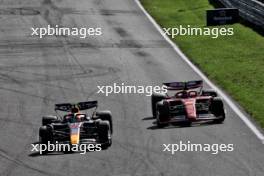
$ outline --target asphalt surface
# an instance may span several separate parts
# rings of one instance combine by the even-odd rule
[[[227,107],[227,118],[224,124],[218,125],[211,125],[207,124],[186,128],[171,127],[166,129],[157,129],[151,118],[150,98],[142,95],[126,94],[113,94],[107,97],[102,94],[97,94],[97,85],[110,85],[123,82],[127,85],[159,85],[165,81],[199,79],[198,75],[189,68],[166,42],[144,15],[133,0],[58,0],[54,1],[26,0],[0,0],[0,7],[0,142],[0,175],[7,176],[51,175],[60,176],[70,175],[103,176],[183,176],[187,175],[206,176],[262,176],[264,172],[264,152],[263,145],[240,119]],[[44,156],[31,152],[31,143],[38,142],[38,130],[43,115],[52,113],[54,103],[83,101],[95,99],[99,101],[100,109],[108,109],[112,111],[114,124],[113,145],[107,150],[99,152],[91,152],[84,155],[76,154],[55,154]],[[101,27],[103,31],[103,36],[80,39],[74,37],[46,37],[42,39],[31,35],[31,27],[41,27],[49,24],[71,27]],[[179,143],[180,139],[185,142],[200,143],[234,144],[234,152],[222,152],[216,155],[205,152],[178,152],[173,155],[163,151],[162,144]]]

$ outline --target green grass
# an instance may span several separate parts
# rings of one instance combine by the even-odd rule
[[[240,24],[224,26],[234,28],[234,36],[220,36],[216,39],[212,39],[211,36],[178,36],[173,39],[181,49],[210,79],[215,81],[220,86],[224,89],[245,108],[245,109],[264,129],[264,38],[250,28]],[[191,25],[193,27],[205,27],[206,21],[205,10],[211,9],[215,8],[206,0],[141,0],[142,4],[160,25],[165,28]]]

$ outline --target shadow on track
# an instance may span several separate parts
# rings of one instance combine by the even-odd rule
[[[146,117],[142,119],[143,121],[150,120],[155,120],[154,117],[150,116],[151,117]]]
[[[153,120],[152,124],[154,125],[151,126],[146,128],[149,130],[165,130],[181,128],[188,128],[203,127],[213,125],[222,125],[220,124],[216,124],[212,121],[199,122],[195,122],[193,123],[189,126],[184,125],[177,123],[170,123],[168,126],[164,127],[161,128],[156,125],[157,124],[155,119],[152,117],[144,117],[146,118],[141,119],[145,121],[146,120]]]
[[[40,154],[40,152],[34,152],[28,155],[30,157],[34,157],[49,156],[55,156],[60,155],[71,154],[75,154],[73,153],[64,153],[60,152],[62,153],[57,152],[55,153],[56,152],[45,154]]]

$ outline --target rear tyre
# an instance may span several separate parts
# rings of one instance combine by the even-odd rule
[[[53,123],[59,122],[59,120],[57,116],[49,115],[48,116],[44,116],[42,119],[42,124],[43,126]]]
[[[39,143],[41,144],[45,144],[47,148],[48,143],[52,143],[53,137],[52,129],[50,127],[46,126],[42,126],[41,128],[40,126],[39,133]],[[47,149],[41,152],[45,153],[44,154],[48,153],[48,150]]]
[[[202,95],[205,96],[219,97],[218,96],[218,95],[216,91],[215,90],[207,89],[206,91],[206,89],[202,91]]]
[[[166,95],[165,94],[157,93],[153,93],[151,96],[152,110],[153,119],[154,118],[156,118],[156,106],[158,102],[166,98]]]
[[[211,106],[210,108],[212,113],[214,114],[217,119],[213,120],[213,122],[218,124],[223,122],[225,119],[225,112],[223,102],[221,98],[214,98],[212,101]]]
[[[161,122],[157,120],[157,127],[159,128],[163,128],[167,126],[169,125],[166,123],[159,123]]]
[[[160,102],[158,102],[156,106],[157,106],[156,113],[156,117],[157,125],[160,129],[161,128],[168,126],[169,123],[165,122],[169,120],[169,107],[167,103],[164,104],[161,100]]]
[[[112,116],[111,112],[106,110],[107,111],[100,111],[96,112],[96,116],[98,116],[98,118],[104,121],[108,121],[109,122],[111,134],[113,133],[113,127],[112,120]]]
[[[98,130],[99,140],[100,141],[102,150],[104,150],[111,146],[112,144],[111,134],[109,122],[107,121],[100,121],[98,126]]]

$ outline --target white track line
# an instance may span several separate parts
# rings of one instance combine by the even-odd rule
[[[139,0],[134,0],[139,7],[147,17],[150,21],[160,33],[164,38],[173,48],[182,59],[199,75],[210,87],[216,90],[219,95],[223,98],[230,107],[251,130],[261,141],[264,145],[264,136],[260,131],[249,119],[237,106],[226,94],[213,83],[190,61],[178,47],[168,36],[163,34],[164,33],[162,29],[143,7]]]

